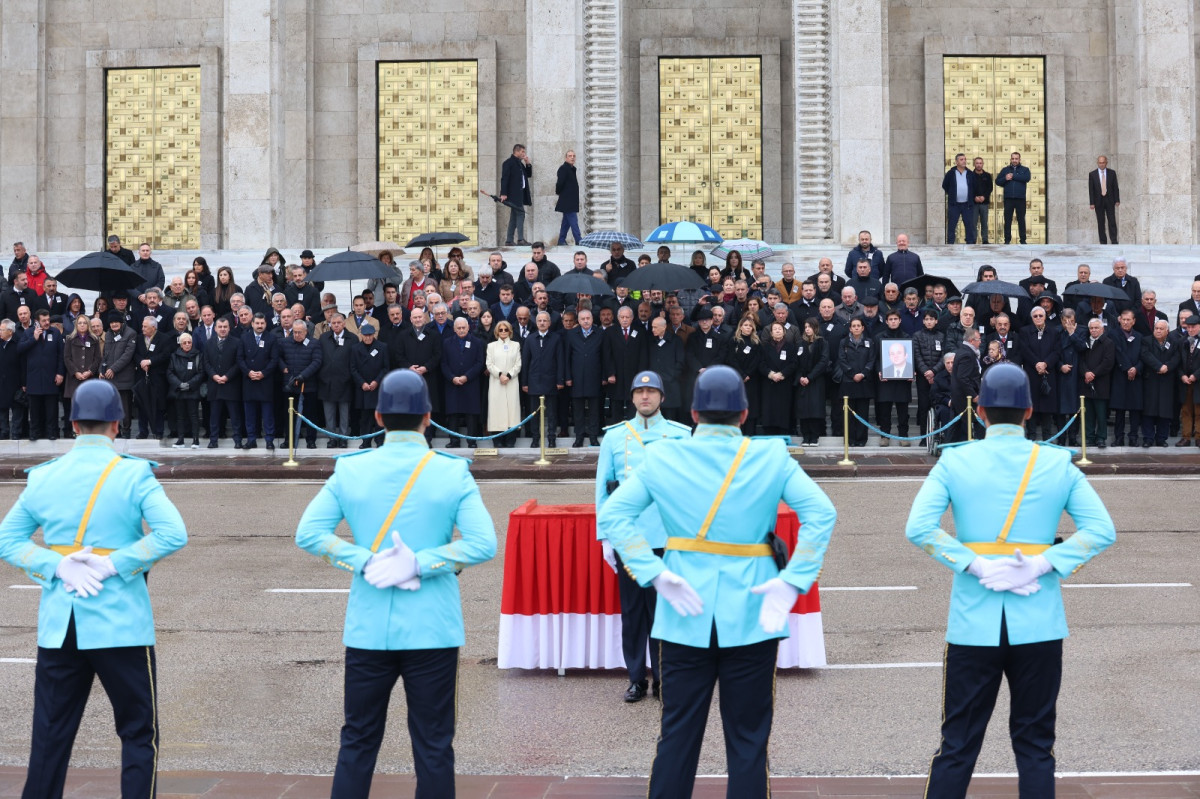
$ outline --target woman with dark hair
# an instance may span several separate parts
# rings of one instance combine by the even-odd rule
[[[203,256],[196,256],[193,260],[192,269],[196,274],[200,285],[208,291],[210,298],[215,288],[215,280],[206,260]],[[195,296],[199,296],[193,291],[189,290]]]
[[[791,435],[793,427],[791,419],[793,407],[794,379],[798,357],[796,351],[785,342],[785,329],[782,323],[772,322],[767,329],[767,335],[761,346],[762,354],[759,370],[762,380],[759,420],[766,435]]]
[[[95,300],[93,306],[92,316],[99,316],[103,323],[104,316],[111,308],[111,303],[108,297],[104,295],[99,295]]]
[[[201,276],[193,269],[184,274],[184,286],[185,292],[195,298],[198,303],[202,308],[205,305],[212,305],[213,300],[211,291],[204,286],[201,280]]]
[[[757,424],[760,402],[760,390],[761,377],[759,370],[763,355],[757,331],[757,319],[749,315],[745,315],[740,320],[734,335],[730,355],[730,364],[743,378],[748,404],[748,414],[745,422],[742,426],[743,435],[754,435]]]
[[[213,293],[213,305],[214,313],[218,318],[231,313],[230,298],[235,294],[241,293],[242,289],[234,280],[233,270],[227,266],[222,266],[217,271],[216,287]]]
[[[797,350],[795,405],[803,444],[816,445],[825,431],[826,405],[826,376],[830,368],[830,355],[827,341],[820,336],[821,322],[820,317],[807,317],[803,323],[803,332]]]
[[[735,280],[744,279],[750,284],[753,280],[750,273],[744,266],[740,252],[734,250],[729,252],[726,258],[726,264],[722,272],[722,277],[731,277]]]
[[[875,348],[871,339],[865,335],[865,322],[862,316],[857,315],[850,320],[848,335],[842,340],[834,378],[840,385],[843,396],[847,397],[852,411],[848,433],[850,446],[861,447],[866,445],[868,436],[867,428],[855,415],[864,420],[869,418],[870,401],[875,392]]]

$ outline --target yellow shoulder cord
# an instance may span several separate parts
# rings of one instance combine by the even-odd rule
[[[1015,497],[1001,531],[997,539],[997,543],[1005,543],[1010,531],[1031,478],[1039,451],[1039,445],[1034,445]]]
[[[115,466],[121,461],[121,456],[116,456],[108,463],[102,472],[90,496],[80,521],[74,543],[77,548],[81,547],[88,523],[101,489]]]
[[[644,447],[644,443],[635,428],[631,425],[629,421],[624,421],[623,423],[624,425],[638,442],[639,444]]]
[[[434,457],[434,453],[431,449],[421,459],[411,474],[385,520],[380,528],[370,550],[377,553],[384,540],[393,521],[401,508],[419,476],[427,464]]]
[[[719,508],[730,486],[734,476],[749,446],[750,439],[744,437],[733,462],[696,536],[697,540],[704,540]]]

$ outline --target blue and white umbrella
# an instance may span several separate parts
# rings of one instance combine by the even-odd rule
[[[662,224],[653,230],[645,239],[648,244],[673,243],[704,243],[719,244],[724,240],[717,231],[704,224],[688,221],[681,221]]]
[[[579,247],[607,249],[614,242],[620,243],[628,250],[642,249],[644,245],[638,238],[622,232],[612,231],[598,231],[587,234],[579,243]]]
[[[773,249],[763,241],[743,238],[727,240],[711,251],[714,256],[725,259],[731,251],[738,251],[744,260],[766,259],[774,255]]]

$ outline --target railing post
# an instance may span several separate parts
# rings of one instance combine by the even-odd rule
[[[837,463],[841,466],[851,466],[855,465],[855,461],[849,458],[849,418],[850,414],[848,401],[848,397],[843,397],[843,416],[844,420],[843,427],[843,459]]]
[[[545,395],[539,397],[539,425],[540,433],[539,437],[540,449],[540,455],[539,459],[535,461],[535,465],[544,466],[551,464],[546,455],[546,440]]]
[[[1081,449],[1081,457],[1075,462],[1079,465],[1090,465],[1094,463],[1087,458],[1087,440],[1086,407],[1084,395],[1080,395],[1080,410],[1079,415],[1081,427],[1080,433]]]
[[[973,442],[973,438],[974,414],[972,397],[968,395],[966,399],[966,406],[967,440],[969,442]]]
[[[288,427],[289,449],[289,459],[282,464],[286,467],[294,467],[299,464],[295,459],[295,396],[289,396],[288,401]]]

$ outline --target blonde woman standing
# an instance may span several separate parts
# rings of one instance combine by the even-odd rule
[[[496,340],[487,345],[485,366],[489,376],[488,411],[487,428],[490,433],[508,430],[521,422],[519,384],[517,378],[521,368],[520,343],[513,341],[513,328],[506,320],[495,324]],[[497,439],[497,445],[503,447],[515,446],[516,433],[512,432]]]

